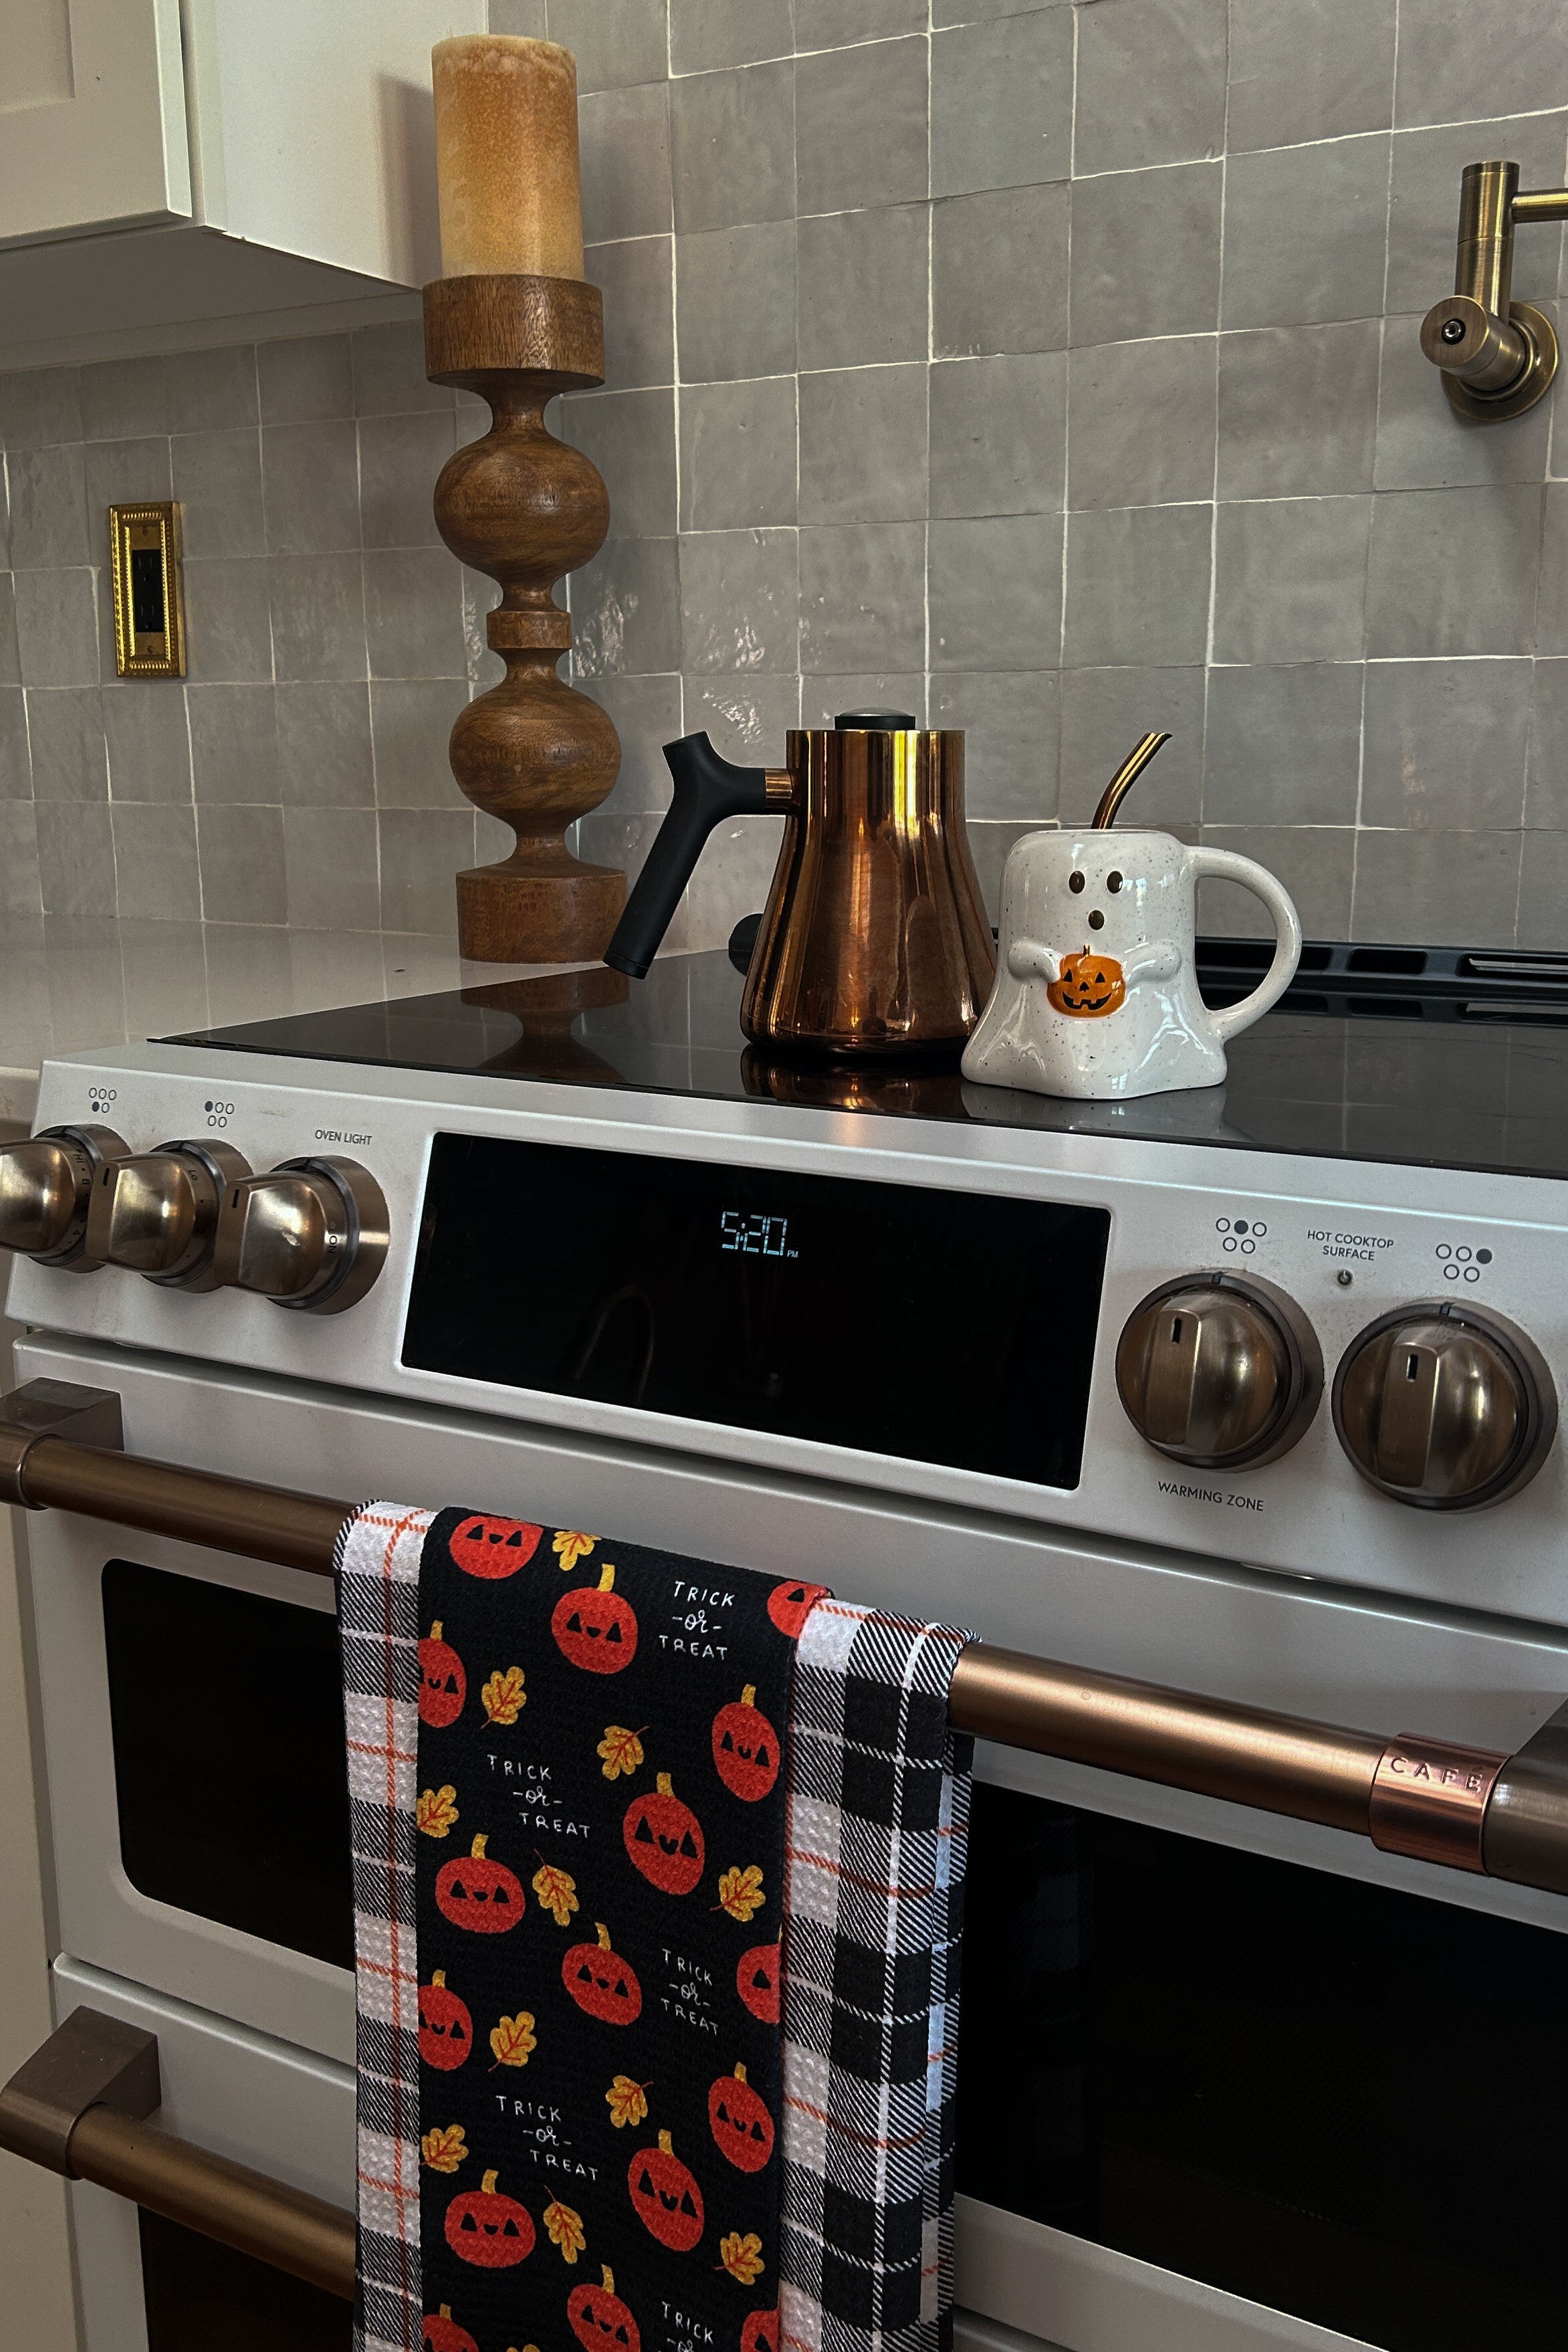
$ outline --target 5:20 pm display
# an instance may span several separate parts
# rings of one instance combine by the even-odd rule
[[[788,1217],[726,1209],[720,1213],[721,1252],[758,1255],[768,1257],[794,1259],[799,1253],[788,1244]]]

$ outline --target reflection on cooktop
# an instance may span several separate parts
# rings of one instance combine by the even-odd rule
[[[848,1112],[1301,1153],[1316,1156],[1553,1176],[1568,1174],[1568,1026],[1512,1025],[1495,1014],[1481,1024],[1312,1014],[1279,1008],[1230,1045],[1228,1082],[1213,1089],[1089,1104],[969,1085],[953,1065],[846,1066],[766,1059],[746,1042],[738,1024],[741,977],[721,950],[661,960],[640,983],[601,967],[209,1030],[163,1043],[363,1065],[747,1101],[768,1100]]]

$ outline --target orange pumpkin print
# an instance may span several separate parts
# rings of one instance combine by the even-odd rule
[[[448,1542],[453,1562],[465,1572],[488,1581],[510,1577],[530,1559],[544,1532],[541,1526],[497,1517],[470,1515],[455,1529]]]
[[[1047,987],[1048,1001],[1059,1013],[1078,1017],[1103,1017],[1117,1011],[1124,1002],[1126,991],[1122,967],[1116,959],[1086,950],[1063,956],[1059,978]]]
[[[466,1685],[465,1671],[457,1651],[443,1639],[442,1622],[433,1622],[429,1638],[421,1640],[417,1648],[420,1682],[417,1709],[421,1721],[434,1727],[449,1727],[461,1715],[465,1699]]]
[[[779,1766],[779,1740],[772,1725],[756,1704],[756,1685],[747,1683],[743,1688],[741,1698],[720,1708],[714,1719],[711,1734],[713,1759],[719,1777],[731,1792],[745,1801],[757,1801],[766,1797],[775,1784]]]
[[[627,2304],[615,2293],[614,2275],[610,2266],[601,2266],[601,2286],[585,2284],[573,2290],[567,2303],[567,2316],[570,2328],[587,2352],[642,2352],[639,2326]]]
[[[704,2199],[695,2176],[673,2152],[671,2132],[661,2130],[656,2147],[637,2150],[628,2169],[628,2183],[632,2207],[644,2226],[661,2243],[674,2252],[689,2252],[699,2242],[704,2228]]]
[[[563,1655],[573,1664],[599,1675],[617,1673],[631,1664],[637,1648],[638,1622],[630,1602],[613,1590],[615,1568],[608,1562],[601,1568],[596,1588],[573,1588],[563,1592],[555,1606],[551,1620],[552,1634]]]
[[[775,2127],[767,2105],[747,2081],[745,2064],[737,2063],[731,2074],[722,2074],[712,2084],[708,2095],[709,2124],[715,2142],[732,2164],[745,2172],[756,2172],[765,2168],[774,2147]]]
[[[531,2216],[518,2201],[497,2192],[497,2171],[486,2170],[480,2189],[463,2193],[449,2202],[444,2220],[444,2233],[448,2245],[461,2259],[483,2269],[509,2268],[525,2260],[535,2245],[536,2234]]]
[[[764,2022],[778,2023],[781,2013],[780,1969],[780,1945],[776,1943],[754,1947],[742,1954],[737,1968],[737,1989],[742,2001],[751,2013]]]
[[[423,2352],[479,2352],[475,2338],[453,2320],[450,2305],[441,2305],[438,2314],[425,2314],[423,2318]]]
[[[440,1912],[455,1926],[485,1934],[507,1933],[520,1920],[527,1905],[521,1882],[508,1867],[486,1856],[487,1835],[482,1833],[473,1840],[469,1857],[455,1859],[443,1866],[435,1878],[435,1900]]]

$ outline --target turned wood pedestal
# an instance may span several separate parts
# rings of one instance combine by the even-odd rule
[[[554,603],[554,583],[596,554],[608,531],[609,496],[592,461],[546,430],[544,407],[554,394],[603,383],[602,300],[598,289],[580,280],[521,276],[471,276],[437,280],[423,289],[425,356],[430,381],[473,390],[491,406],[491,429],[446,462],[434,490],[434,519],[444,542],[463,562],[497,579],[504,594],[487,619],[488,644],[506,662],[506,678],[465,706],[452,732],[449,758],[458,784],[470,801],[512,827],[517,845],[507,859],[456,875],[460,953],[485,961],[568,961],[601,957],[625,902],[624,874],[578,859],[566,846],[565,829],[599,804],[613,786],[621,758],[616,729],[600,706],[559,679],[556,665],[571,642],[570,616]]]

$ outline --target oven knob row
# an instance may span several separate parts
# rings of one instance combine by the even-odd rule
[[[329,1156],[293,1160],[258,1176],[236,1150],[223,1142],[179,1140],[134,1155],[113,1131],[97,1128],[57,1128],[0,1151],[0,1246],[81,1273],[114,1265],[162,1286],[203,1293],[235,1286],[309,1312],[338,1312],[362,1298],[382,1271],[390,1239],[387,1203],[374,1178],[355,1161]]]
[[[1503,1318],[1444,1300],[1394,1309],[1369,1325],[1349,1346],[1334,1378],[1331,1408],[1337,1436],[1352,1465],[1383,1495],[1432,1511],[1482,1507],[1520,1491],[1540,1469],[1556,1433],[1557,1402],[1550,1369],[1528,1336]],[[1139,1303],[1123,1330],[1114,1363],[1118,1391],[1127,1416],[1151,1446],[1194,1468],[1235,1470],[1260,1466],[1286,1453],[1307,1432],[1324,1387],[1321,1349],[1307,1318],[1286,1295],[1257,1276],[1195,1275],[1165,1284]]]

